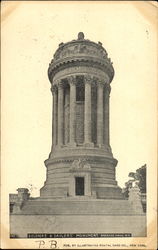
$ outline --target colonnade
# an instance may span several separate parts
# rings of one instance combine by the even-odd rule
[[[96,142],[97,140],[96,146],[101,147],[109,144],[109,99],[110,87],[104,80],[94,79],[94,77],[88,75],[84,75],[84,89],[85,87],[84,94],[85,94],[84,99],[84,141],[83,145],[93,147],[94,145],[92,138],[92,100],[91,89],[94,83],[96,85],[97,93],[97,111],[96,120],[97,118],[96,125]],[[53,95],[53,147],[58,146],[60,147],[64,145],[64,94],[65,78],[64,80],[59,80],[53,83],[51,88]],[[70,107],[69,128],[69,146],[76,146],[76,140],[75,136],[76,132],[76,87],[77,81],[75,76],[68,76],[66,80],[69,85],[70,89],[70,104],[69,102]]]

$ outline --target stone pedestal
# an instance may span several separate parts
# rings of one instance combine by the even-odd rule
[[[28,233],[61,233],[59,234],[66,233],[113,233],[130,233],[134,237],[145,237],[147,232],[146,231],[146,219],[145,214],[136,213],[130,206],[129,200],[109,200],[87,199],[89,200],[77,199],[79,200],[69,198],[69,200],[59,200],[53,201],[46,199],[40,200],[36,200],[28,201],[22,209],[19,214],[13,213],[10,217],[11,225],[11,229],[10,233],[15,237],[20,238],[26,238]]]
[[[141,200],[140,191],[140,190],[137,184],[135,182],[135,186],[130,188],[129,191],[129,201],[134,210],[134,211],[138,212],[143,213],[143,208]]]

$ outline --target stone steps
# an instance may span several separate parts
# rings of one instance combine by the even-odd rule
[[[95,214],[100,215],[106,214],[104,215],[129,215],[135,213],[132,208],[128,200],[78,200],[80,201],[72,200],[59,200],[49,201],[42,199],[44,200],[30,200],[25,203],[22,208],[20,214],[49,214],[56,215],[60,214],[75,215],[91,215]]]

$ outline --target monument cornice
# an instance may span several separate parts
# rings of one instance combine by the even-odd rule
[[[109,77],[109,81],[111,82],[114,76],[114,70],[112,66],[107,62],[104,60],[98,60],[92,57],[82,57],[78,58],[74,57],[76,58],[66,58],[54,64],[50,64],[48,71],[48,76],[51,83],[52,83],[53,78],[58,71],[71,67],[80,66],[86,66],[94,68],[97,68],[101,70],[106,73]]]
[[[94,81],[95,82],[96,82],[100,79],[101,79],[109,85],[110,82],[109,77],[103,70],[97,68],[86,66],[80,65],[76,65],[78,66],[70,67],[63,69],[56,73],[52,81],[52,85],[56,84],[56,81],[58,81],[62,79],[67,79],[72,76],[74,77],[87,75],[87,74],[92,76]]]
[[[77,158],[85,159],[83,160],[90,162],[88,161],[92,161],[94,164],[95,160],[96,162],[100,161],[98,162],[102,162],[104,163],[105,161],[111,163],[116,167],[118,161],[114,158],[110,158],[101,156],[86,156],[80,155],[80,156],[64,157],[50,158],[46,160],[45,161],[45,165],[47,166],[51,164],[57,163],[68,162],[72,163],[74,160],[75,159],[79,159]]]

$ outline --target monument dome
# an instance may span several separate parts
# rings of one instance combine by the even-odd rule
[[[54,57],[50,64],[48,71],[48,74],[50,82],[52,83],[52,79],[55,77],[56,73],[60,71],[66,67],[73,67],[76,65],[88,66],[92,67],[92,62],[96,65],[93,67],[99,69],[105,73],[106,72],[108,80],[110,83],[112,80],[114,75],[114,71],[110,58],[108,58],[108,55],[106,51],[102,46],[101,42],[96,43],[84,38],[84,36],[83,32],[79,32],[78,35],[78,39],[65,43],[60,43],[58,48],[54,55]]]

